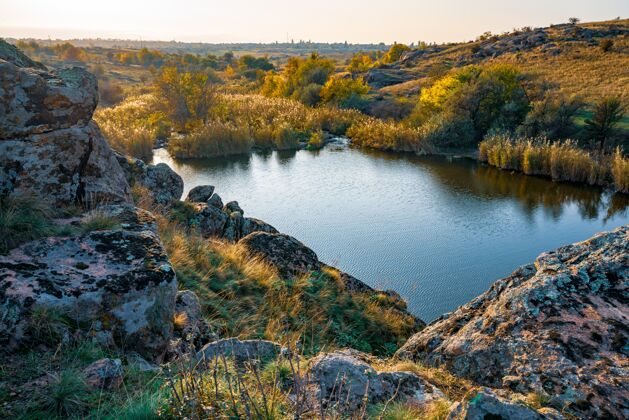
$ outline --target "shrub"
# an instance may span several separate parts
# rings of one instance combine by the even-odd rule
[[[410,51],[410,47],[404,44],[394,43],[382,59],[382,62],[386,64],[394,63],[400,59],[403,53]]]
[[[583,102],[578,98],[574,97],[570,98],[566,98],[562,96],[553,96],[547,95],[541,100],[532,102],[530,110],[521,125],[517,128],[517,132],[520,136],[527,137],[544,137],[556,139],[562,139],[571,137],[577,131],[577,127],[574,121],[575,116],[583,108]]]
[[[614,46],[614,42],[613,40],[609,38],[604,38],[606,39],[601,40],[599,44],[600,49],[605,53],[610,51],[613,47]]]
[[[586,126],[586,130],[590,138],[598,147],[600,151],[604,151],[606,142],[613,134],[617,124],[623,116],[625,107],[620,98],[613,97],[609,98],[605,98],[595,105],[594,112],[592,118],[585,120]]]
[[[369,92],[369,87],[362,78],[358,78],[354,79],[350,77],[331,77],[321,90],[320,94],[323,101],[343,108],[349,108],[362,109],[365,105],[364,95]]]

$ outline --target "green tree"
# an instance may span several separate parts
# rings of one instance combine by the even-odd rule
[[[185,130],[196,125],[200,122],[206,123],[209,111],[214,102],[215,94],[215,87],[211,82],[208,74],[203,72],[181,72],[175,67],[165,67],[155,79],[154,86],[157,98],[163,111],[177,128]]]
[[[404,44],[394,43],[390,48],[381,61],[386,64],[397,62],[401,57],[404,52],[410,51],[410,47]]]
[[[605,149],[605,143],[614,133],[616,125],[622,118],[626,107],[619,98],[615,97],[605,98],[596,104],[592,118],[585,120],[586,125],[586,129],[590,139],[596,144],[601,152]]]
[[[321,97],[324,102],[333,104],[343,108],[352,108],[361,109],[365,103],[364,95],[368,93],[369,87],[364,81],[362,77],[354,79],[350,77],[331,77],[320,92]]]

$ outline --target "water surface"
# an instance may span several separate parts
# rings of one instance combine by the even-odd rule
[[[396,290],[408,302],[410,311],[428,321],[465,303],[487,289],[492,282],[511,273],[516,267],[532,261],[541,252],[587,238],[595,233],[629,223],[627,196],[612,195],[599,189],[562,183],[507,172],[483,166],[471,160],[366,152],[332,145],[320,151],[276,152],[198,161],[173,161],[165,150],[158,150],[153,161],[167,163],[184,178],[185,186],[184,197],[191,188],[205,184],[215,185],[224,202],[237,199],[247,215],[259,218],[273,225],[280,231],[294,236],[316,251],[322,261],[336,266],[377,288]]]

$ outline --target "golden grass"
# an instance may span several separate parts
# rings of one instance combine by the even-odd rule
[[[429,146],[422,135],[421,130],[391,121],[385,121],[374,118],[365,118],[351,125],[346,134],[352,140],[352,144],[357,146],[371,148],[394,151],[421,152],[425,152],[429,150]]]

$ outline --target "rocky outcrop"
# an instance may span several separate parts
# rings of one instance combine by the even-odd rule
[[[105,345],[114,345],[133,350],[152,360],[159,359],[165,352],[173,330],[173,318],[177,285],[175,275],[156,232],[154,219],[148,212],[110,205],[110,214],[122,216],[123,220],[117,228],[68,237],[52,237],[28,243],[0,257],[0,341],[5,349],[13,349],[32,340],[34,331],[43,313],[45,322],[53,323],[55,319],[61,320],[54,327],[64,329],[66,334],[77,328]],[[135,218],[130,215],[137,212]]]
[[[207,238],[222,238],[232,242],[237,242],[242,238],[254,232],[260,232],[277,233],[277,230],[272,226],[258,219],[243,216],[244,212],[235,201],[223,206],[220,198],[215,192],[207,201],[207,203],[191,202],[186,202],[186,224],[190,227],[195,229],[203,236]]]
[[[183,193],[184,186],[183,179],[165,163],[160,163],[156,165],[147,164],[141,160],[117,153],[115,153],[116,158],[120,166],[123,170],[128,183],[132,186],[138,185],[147,189],[155,203],[160,204],[166,204],[180,199]]]
[[[372,403],[384,402],[391,399],[404,400],[412,399],[415,404],[424,404],[437,399],[445,398],[444,394],[438,389],[411,372],[377,372],[367,361],[369,356],[353,350],[342,350],[331,353],[326,353],[318,355],[309,362],[309,379],[315,386],[315,396],[314,400],[319,401],[326,407],[334,406],[341,411],[352,413],[358,411],[364,403],[365,396]]]
[[[98,100],[96,80],[93,75],[78,67],[49,72],[41,64],[35,63],[14,47],[0,40],[0,195],[19,195],[32,194],[47,200],[65,204],[74,202],[95,201],[119,202],[130,201],[130,189],[112,152],[97,126],[91,119]]]
[[[486,390],[475,393],[470,399],[454,403],[446,420],[474,420],[497,419],[539,420],[541,420],[554,417],[544,415],[522,404],[508,401],[498,396],[490,390]]]
[[[118,388],[122,383],[124,378],[124,374],[121,361],[120,359],[113,359],[105,358],[96,361],[85,368],[82,373],[86,385],[92,388],[101,390]]]
[[[539,256],[534,264],[522,267],[506,278],[498,281],[485,293],[452,313],[437,320],[410,339],[397,353],[398,357],[411,359],[435,366],[443,365],[455,374],[471,379],[477,383],[497,388],[504,388],[523,393],[537,392],[548,397],[552,406],[560,410],[566,408],[581,417],[626,418],[629,414],[629,302],[629,225],[610,232],[599,234],[586,241],[566,246]]]

